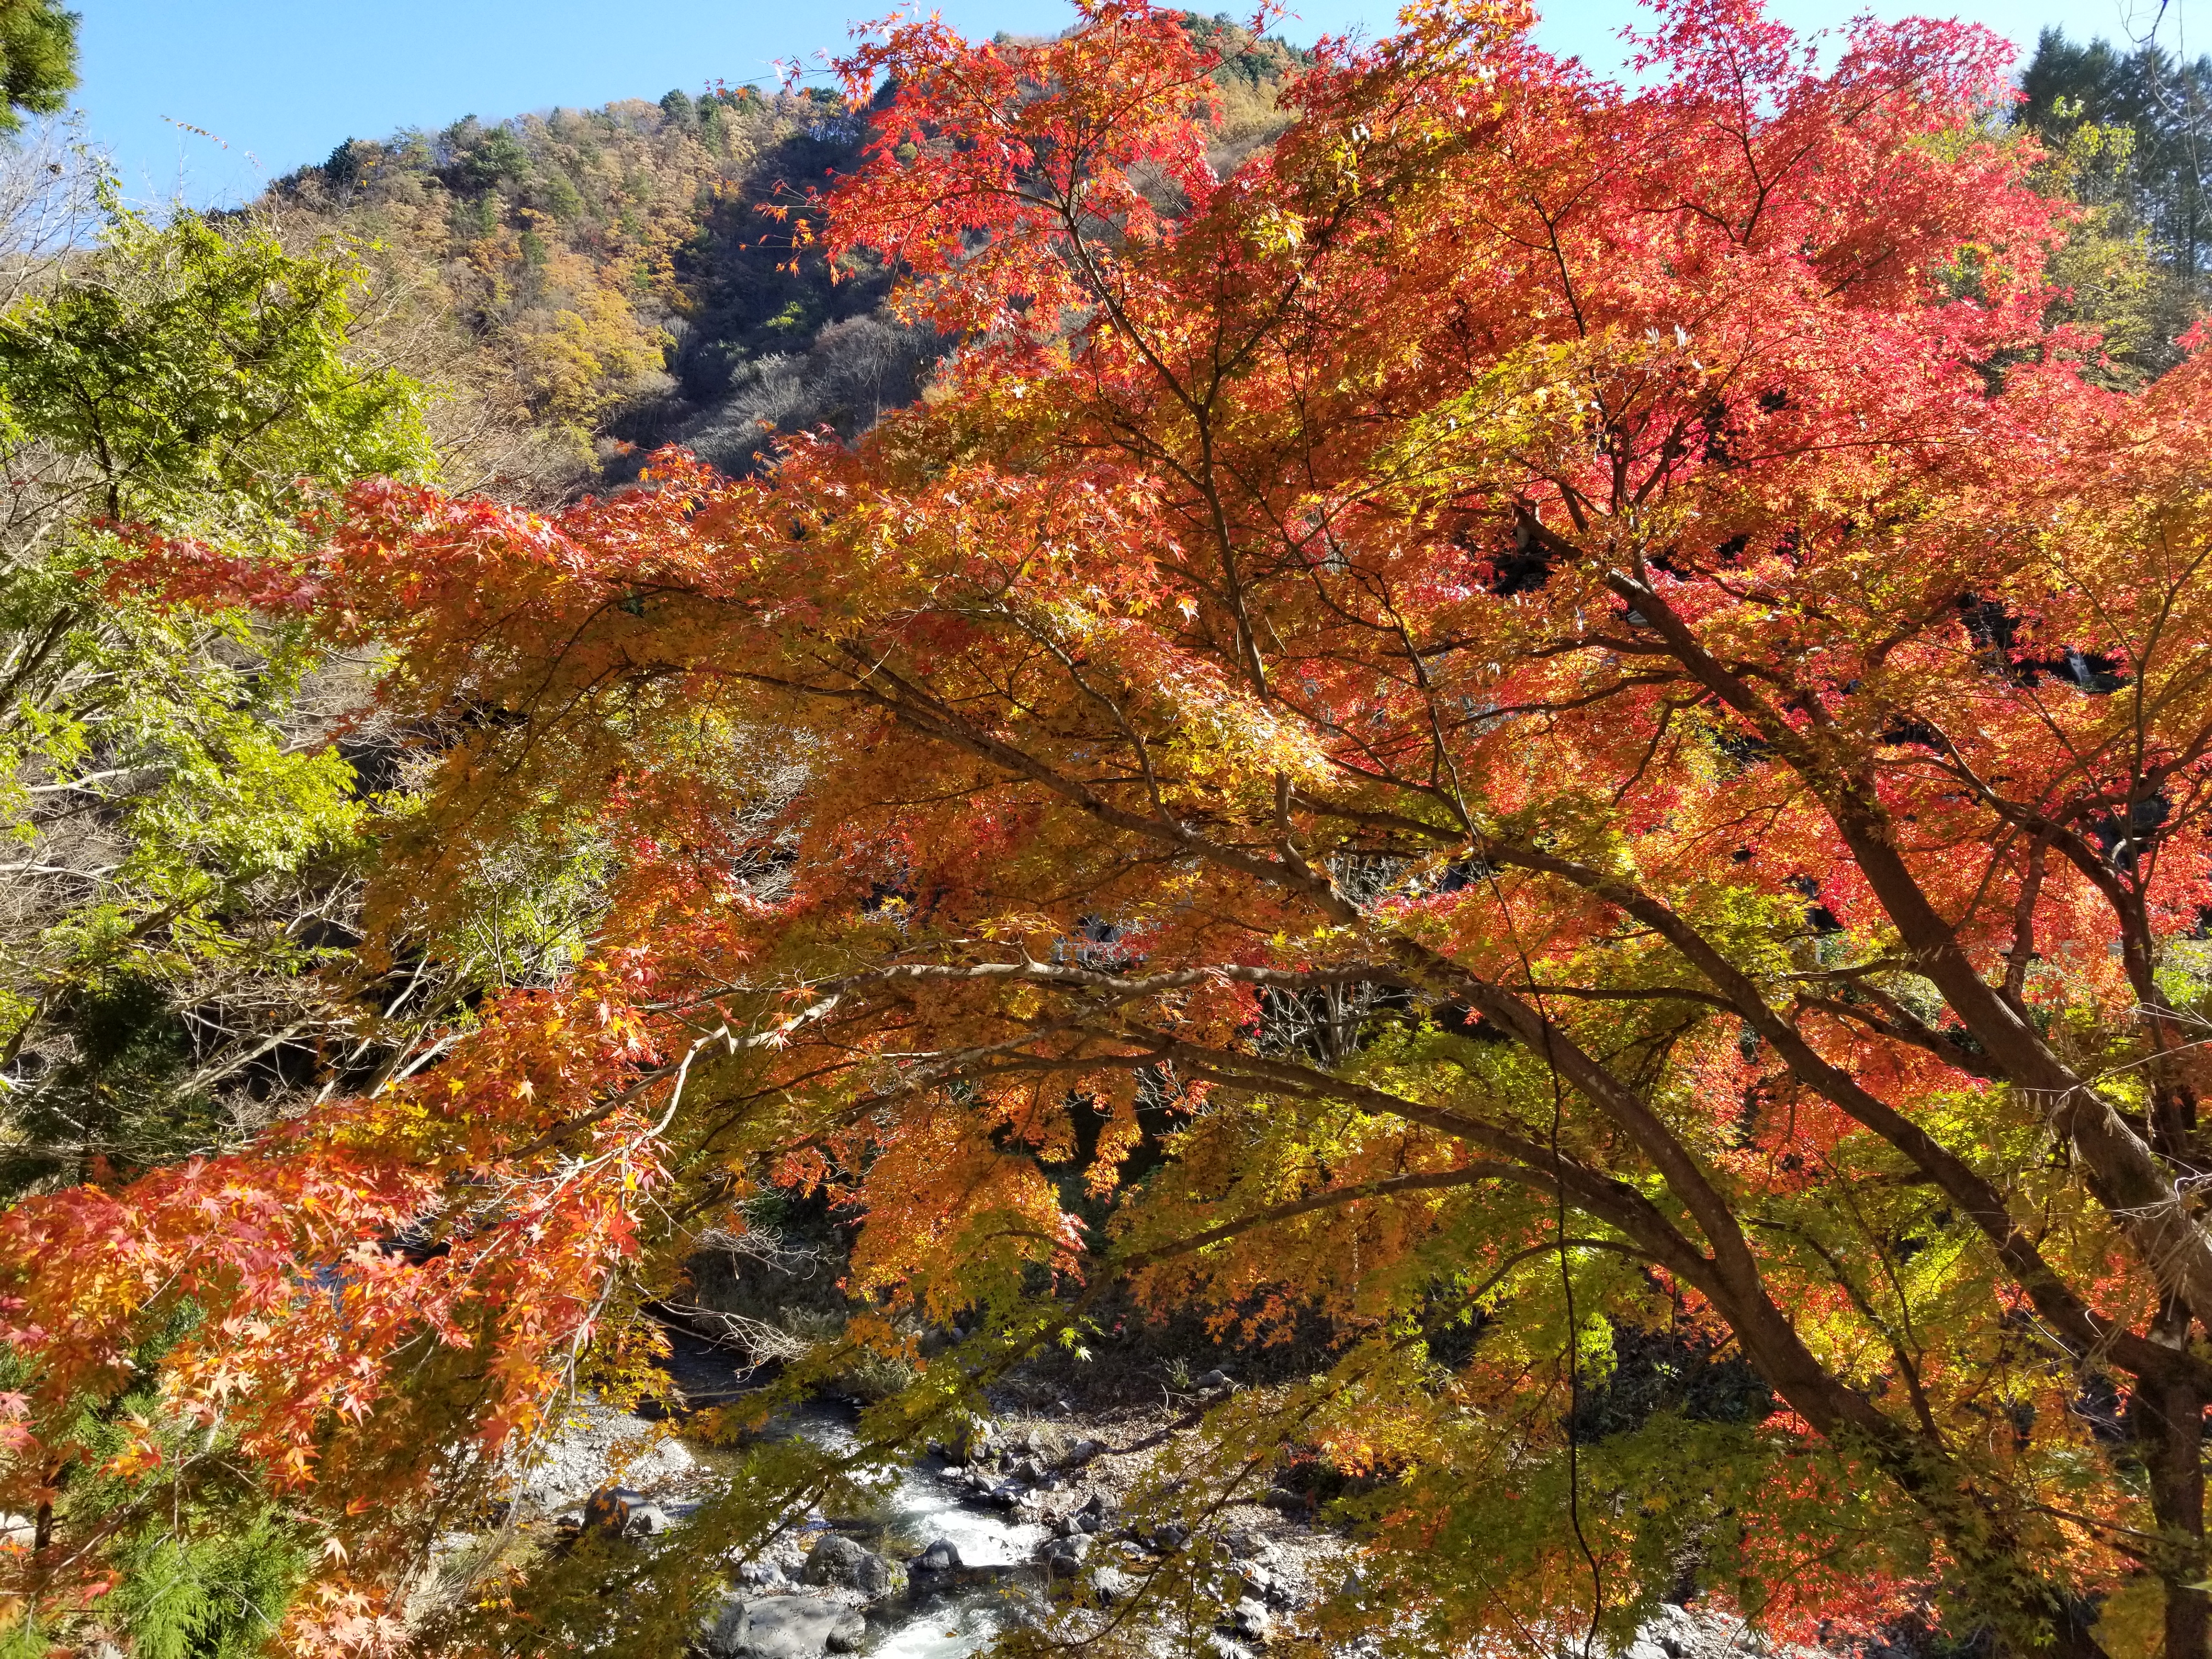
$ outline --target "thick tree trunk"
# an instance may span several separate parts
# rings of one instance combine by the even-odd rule
[[[2196,1586],[2205,1581],[2208,1567],[2204,1528],[2204,1484],[2202,1462],[2204,1401],[2185,1383],[2144,1382],[2134,1395],[2131,1417],[2148,1475],[2154,1516],[2166,1543],[2156,1565],[2165,1588],[2165,1659],[2207,1659],[2209,1638],[2212,1638],[2212,1596]]]

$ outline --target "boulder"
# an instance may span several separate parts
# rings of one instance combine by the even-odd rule
[[[1234,1633],[1249,1639],[1262,1642],[1267,1641],[1273,1632],[1274,1624],[1273,1615],[1263,1603],[1249,1595],[1239,1600],[1232,1612],[1230,1622]]]
[[[580,1512],[576,1524],[582,1532],[620,1535],[629,1530],[633,1513],[647,1504],[644,1492],[610,1482],[592,1492]]]
[[[808,1584],[854,1589],[872,1597],[889,1594],[896,1586],[896,1572],[890,1562],[848,1537],[829,1532],[817,1538],[805,1559],[800,1577]]]
[[[1730,1659],[1737,1650],[1758,1650],[1758,1638],[1738,1620],[1702,1617],[1679,1605],[1663,1602],[1637,1633],[1627,1651],[1637,1659]]]
[[[1201,1392],[1210,1392],[1229,1389],[1231,1385],[1231,1379],[1225,1371],[1217,1368],[1207,1371],[1195,1379],[1194,1384],[1194,1389]]]
[[[963,1461],[972,1463],[994,1460],[1004,1449],[1004,1441],[995,1425],[988,1419],[976,1419],[965,1425],[955,1436],[949,1449]]]
[[[668,1506],[647,1503],[631,1505],[625,1529],[629,1534],[635,1536],[653,1536],[666,1532],[675,1525],[678,1517]]]
[[[957,1547],[949,1540],[939,1539],[932,1542],[908,1562],[907,1578],[909,1595],[916,1600],[957,1588],[963,1580],[964,1565]]]
[[[818,1659],[826,1652],[846,1653],[856,1650],[866,1632],[866,1620],[857,1610],[817,1598],[795,1595],[774,1595],[752,1599],[727,1597],[702,1635],[701,1644],[713,1659]]]
[[[1088,1534],[1076,1534],[1048,1540],[1043,1547],[1041,1559],[1049,1578],[1056,1579],[1073,1578],[1080,1576],[1093,1541]]]
[[[1086,1464],[1104,1454],[1108,1448],[1094,1438],[1084,1437],[1076,1440],[1069,1446],[1060,1460],[1064,1467],[1077,1468]]]
[[[1139,1581],[1130,1574],[1109,1564],[1092,1570],[1088,1581],[1092,1595],[1100,1605],[1109,1607],[1123,1603],[1133,1598],[1139,1589]]]

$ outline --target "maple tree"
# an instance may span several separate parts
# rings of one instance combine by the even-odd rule
[[[259,560],[159,542],[144,565],[177,595],[309,615],[331,639],[387,647],[393,709],[466,723],[416,811],[390,829],[380,925],[434,931],[499,859],[604,856],[591,956],[560,984],[491,999],[432,1065],[298,1119],[242,1154],[25,1202],[5,1218],[18,1469],[83,1454],[69,1403],[119,1378],[137,1334],[188,1296],[204,1324],[170,1350],[161,1411],[201,1424],[326,1529],[331,1553],[287,1630],[303,1646],[395,1640],[404,1549],[467,1497],[655,1289],[692,1236],[768,1186],[822,1187],[864,1210],[852,1289],[981,1330],[872,1421],[889,1443],[1110,1282],[1262,1338],[1317,1307],[1341,1342],[1324,1374],[1221,1405],[1211,1429],[1228,1468],[1315,1454],[1371,1479],[1346,1508],[1376,1547],[1365,1579],[1323,1613],[1406,1650],[1620,1638],[1685,1576],[1784,1633],[1849,1635],[1929,1607],[2019,1652],[2202,1654],[2208,1635],[2202,1453],[2212,1276],[2200,1126],[2212,664],[2203,356],[2130,392],[2056,311],[2046,267],[2070,213],[2029,187],[2038,154],[1982,122],[2004,87],[2002,43],[1957,24],[1862,25],[1830,65],[1744,0],[1683,0],[1658,12],[1629,90],[1539,52],[1512,4],[1418,6],[1372,48],[1329,47],[1290,94],[1290,127],[1225,179],[1206,166],[1211,62],[1165,14],[1097,0],[1062,40],[969,45],[933,21],[897,21],[847,62],[852,93],[879,97],[868,164],[829,197],[829,246],[900,260],[908,310],[964,337],[926,400],[854,443],[792,440],[772,477],[738,483],[667,454],[639,489],[546,517],[401,484],[364,485],[314,552]],[[1748,1366],[1759,1396],[1709,1410],[1638,1355]],[[694,1521],[710,1555],[806,1485],[796,1474]],[[641,1566],[683,1618],[701,1593],[659,1555]],[[109,1467],[168,1457],[149,1425]],[[40,1594],[89,1593],[58,1560]]]

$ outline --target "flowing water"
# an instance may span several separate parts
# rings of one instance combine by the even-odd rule
[[[1033,1601],[1043,1578],[1034,1563],[1048,1532],[1042,1525],[1011,1520],[977,1505],[972,1496],[925,1467],[902,1468],[896,1484],[866,1517],[882,1527],[881,1535],[863,1541],[893,1561],[902,1564],[941,1539],[957,1550],[963,1569],[981,1571],[965,1588],[915,1603],[901,1595],[870,1606],[867,1659],[963,1659],[982,1649],[1004,1629],[1023,1602]],[[803,1407],[784,1420],[787,1431],[839,1453],[857,1444],[849,1418],[827,1405]],[[720,1460],[715,1449],[695,1444],[693,1449],[709,1466]]]

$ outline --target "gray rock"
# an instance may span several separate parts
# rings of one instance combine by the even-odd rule
[[[1075,1468],[1087,1464],[1103,1454],[1107,1449],[1103,1443],[1093,1438],[1085,1437],[1077,1439],[1068,1448],[1061,1460],[1064,1467]]]
[[[1194,1380],[1194,1386],[1198,1391],[1207,1392],[1226,1389],[1231,1386],[1231,1379],[1224,1370],[1214,1368],[1201,1375]]]
[[[818,1538],[808,1553],[801,1574],[803,1581],[808,1584],[850,1589],[874,1597],[887,1594],[896,1587],[896,1570],[882,1557],[840,1534],[828,1533]]]
[[[1239,1601],[1233,1610],[1231,1621],[1235,1633],[1252,1640],[1265,1642],[1273,1635],[1274,1626],[1273,1615],[1262,1602],[1248,1595]]]
[[[631,1506],[625,1529],[629,1535],[653,1536],[666,1532],[677,1523],[677,1517],[667,1506],[651,1504],[641,1504]]]
[[[578,1524],[580,1530],[619,1535],[629,1531],[633,1513],[646,1503],[644,1492],[609,1482],[593,1492],[581,1508]]]
[[[1659,1659],[1723,1659],[1733,1648],[1757,1649],[1756,1637],[1739,1621],[1702,1617],[1680,1606],[1662,1603],[1652,1617],[1639,1629],[1632,1647],[1656,1654]]]
[[[957,1547],[948,1540],[939,1539],[929,1543],[912,1561],[911,1567],[936,1573],[956,1572],[962,1569],[963,1563]]]
[[[523,1467],[512,1467],[526,1511],[543,1513],[579,1502],[610,1483],[648,1491],[692,1472],[697,1467],[692,1453],[682,1443],[663,1437],[663,1431],[649,1422],[592,1401],[579,1406]]]
[[[1048,1539],[1042,1548],[1040,1559],[1048,1578],[1067,1579],[1080,1577],[1094,1540],[1088,1534],[1076,1534],[1072,1535]]]
[[[1091,1592],[1100,1605],[1110,1607],[1126,1602],[1137,1594],[1140,1583],[1134,1577],[1109,1564],[1092,1570],[1088,1581]]]
[[[817,1598],[793,1595],[774,1595],[752,1599],[728,1597],[702,1635],[702,1644],[713,1659],[818,1659],[824,1652],[854,1652],[866,1635],[866,1621],[859,1611]]]

